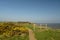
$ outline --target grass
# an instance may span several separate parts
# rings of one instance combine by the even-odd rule
[[[22,37],[23,36],[19,36],[7,37],[2,36],[1,35],[0,40],[29,40],[29,38],[27,34],[26,36]]]
[[[12,30],[14,29],[11,29],[10,28],[11,25],[13,28],[15,27],[19,27],[18,26],[21,28],[22,27],[25,29],[25,28],[29,28],[33,30],[34,33],[37,40],[60,40],[60,30],[51,29],[51,28],[47,30],[43,29],[45,28],[42,29],[38,28],[38,26],[35,27],[35,32],[34,29],[33,24],[23,24],[25,25],[21,24],[20,27],[19,24],[17,24],[17,26],[13,24],[13,26],[12,23],[8,24],[10,23],[6,24],[4,23],[2,24],[1,22],[2,26],[0,26],[0,30],[2,30],[2,33],[0,32],[0,40],[29,40],[29,34],[27,34],[24,36],[19,36],[21,35],[17,36],[7,37],[5,37],[2,35],[1,34],[4,32],[4,29],[2,28],[6,27],[7,24],[9,28],[10,29],[7,28],[7,31],[6,31],[6,28],[5,30],[7,33],[8,31],[9,30],[9,31]],[[27,31],[23,31],[25,32]],[[21,31],[22,33],[22,30]],[[16,33],[17,33],[17,32],[16,31]]]
[[[59,30],[53,30],[51,29],[42,31],[38,28],[36,28],[35,33],[34,31],[36,39],[39,40],[60,40],[60,32],[57,31]],[[42,28],[42,30],[43,30],[43,29]]]

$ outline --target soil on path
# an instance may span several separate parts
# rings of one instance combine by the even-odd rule
[[[36,39],[32,30],[30,28],[29,30],[29,40],[36,40]]]

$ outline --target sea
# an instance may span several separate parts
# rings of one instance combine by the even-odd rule
[[[43,25],[47,24],[48,27],[56,29],[60,29],[60,23],[35,23],[38,25],[42,24]]]

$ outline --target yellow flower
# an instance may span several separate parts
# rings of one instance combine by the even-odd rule
[[[20,27],[16,27],[12,30],[18,30],[19,28]]]

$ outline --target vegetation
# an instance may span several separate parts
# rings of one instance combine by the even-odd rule
[[[51,28],[52,29],[44,29],[36,28],[35,33],[34,31],[35,35],[35,38],[36,36],[37,40],[60,40],[60,30],[56,30]]]
[[[29,25],[29,23],[27,22],[20,22],[22,23],[16,22],[0,22],[0,40],[28,40],[28,38],[29,40],[28,35],[29,37],[27,25]]]
[[[36,39],[39,40],[60,40],[60,30],[58,30],[50,28],[44,29],[46,28],[39,28],[39,26],[35,25],[35,29],[34,30],[34,25],[32,23],[28,22],[0,22],[0,40],[29,40],[29,33],[28,29],[30,29],[34,32],[35,36]]]

